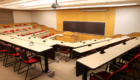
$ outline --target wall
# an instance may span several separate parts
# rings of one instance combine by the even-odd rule
[[[106,12],[81,12],[81,11],[80,9],[74,10],[61,10],[57,11],[57,30],[63,31],[63,21],[86,21],[101,22],[106,22],[105,35],[106,36],[112,36],[114,33],[115,17],[116,13],[116,8],[108,8],[108,11]]]
[[[31,18],[32,22],[36,22],[40,24],[40,25],[44,25],[51,28],[57,29],[56,24],[56,11],[39,11],[35,12],[31,12]]]
[[[140,32],[140,7],[125,7],[121,8],[117,8],[116,11],[115,25],[115,29],[114,34],[128,34],[134,32]]]
[[[14,23],[13,15],[13,11],[0,10],[0,24],[7,24]]]
[[[13,11],[14,23],[24,23],[31,22],[31,13],[26,11]]]

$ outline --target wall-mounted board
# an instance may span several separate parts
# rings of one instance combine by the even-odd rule
[[[73,21],[63,21],[63,31],[68,31],[77,32],[91,34],[104,35],[105,35],[105,22],[87,22]]]

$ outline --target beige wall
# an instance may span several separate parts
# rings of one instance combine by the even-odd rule
[[[117,8],[116,11],[115,25],[115,29],[114,34],[129,34],[135,32],[140,32],[140,7],[124,7],[120,8]]]
[[[50,28],[52,28],[57,29],[56,22],[56,11],[38,11],[34,12],[31,12],[31,21],[34,22],[41,24],[39,25],[44,25]]]
[[[26,11],[13,11],[14,23],[22,23],[31,22],[31,13]]]

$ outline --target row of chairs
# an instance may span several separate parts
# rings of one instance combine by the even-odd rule
[[[127,52],[128,53],[124,55],[120,58],[119,62],[111,63],[110,64],[109,68],[109,72],[105,71],[103,71],[96,73],[96,74],[92,72],[91,74],[90,72],[90,80],[119,80],[121,79],[126,80],[126,76],[128,76],[134,78],[134,80],[139,80],[140,78],[140,77],[139,73],[140,69],[138,68],[136,63],[140,63],[140,47],[138,47],[136,48],[131,50]],[[136,76],[134,70],[136,70],[138,75],[138,79]],[[128,74],[131,72],[133,73],[133,76]],[[110,73],[111,71],[112,73],[112,74]],[[135,68],[134,66],[135,63]]]
[[[136,47],[138,48],[135,48],[125,53],[128,53],[124,55],[120,58],[119,62],[111,63],[110,64],[109,68],[109,72],[107,72],[108,64],[107,65],[106,70],[104,71],[99,72],[95,74],[96,73],[91,72],[90,75],[90,80],[120,80],[120,78],[124,79],[125,80],[126,76],[128,76],[134,78],[135,80],[140,79],[140,76],[138,71],[139,70],[136,64],[138,62],[140,62],[140,47]],[[99,51],[101,51],[107,48],[112,47],[119,44],[123,43],[131,39],[127,39],[128,40],[125,40],[118,42],[115,43],[107,46],[105,46],[99,49]],[[93,50],[86,55],[87,56],[96,52],[98,50]],[[134,73],[134,69],[136,69],[137,71],[138,77],[137,79]],[[131,72],[131,71],[133,72],[133,76],[127,74]],[[136,68],[133,67],[133,64],[135,64]],[[83,56],[82,57],[78,57],[78,59],[82,58]],[[125,63],[123,62],[124,60],[125,62]],[[123,75],[124,77],[121,76]],[[132,39],[134,38],[130,38]],[[121,61],[122,59],[122,63]],[[112,71],[112,75],[111,73]]]
[[[26,26],[28,24],[22,24],[24,25],[20,24],[19,25],[15,25],[16,27],[21,26]],[[3,28],[9,28],[11,26],[7,25],[9,26],[3,26]]]
[[[34,69],[36,67],[35,64],[35,63],[40,62],[42,73],[39,75],[33,78],[31,79],[33,79],[43,74],[43,70],[41,62],[41,57],[36,55],[29,55],[28,57],[26,49],[25,51],[24,51],[16,47],[14,47],[10,44],[7,44],[0,42],[0,51],[3,55],[4,54],[6,55],[0,58],[0,60],[1,58],[3,62],[3,66],[8,67],[12,65],[14,65],[14,72],[18,72],[16,73],[20,74],[24,72],[26,72],[25,80],[27,79],[27,75],[29,70]],[[8,60],[11,58],[15,58],[15,61],[8,63]],[[25,67],[28,67],[28,69],[24,71],[21,72],[19,71]],[[22,67],[21,68],[21,64],[22,62],[26,64],[26,66]],[[16,69],[17,63],[19,63],[20,61],[19,67],[18,65],[18,69]],[[33,63],[35,67],[34,68],[30,68]]]
[[[16,31],[20,31],[20,29],[16,29],[16,30],[4,31],[4,33],[15,32]],[[33,29],[29,27],[28,29],[24,28],[21,30],[28,30]],[[33,27],[34,30],[36,27]]]
[[[42,38],[43,39],[51,36],[55,34],[53,32],[52,34],[46,35],[40,38]]]
[[[40,33],[46,31],[44,30],[40,31],[37,32],[37,31],[33,33],[23,34],[21,34],[21,36],[30,35],[35,33]]]

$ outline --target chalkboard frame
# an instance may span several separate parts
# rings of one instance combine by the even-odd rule
[[[105,36],[106,26],[106,22],[97,22],[98,23],[104,23],[105,24],[104,31],[104,35],[96,34],[86,33],[82,32],[78,32],[78,33],[87,34],[94,35]],[[71,22],[93,22],[91,21],[68,21]],[[64,28],[64,22],[66,21],[63,21],[63,30],[65,33]],[[95,22],[96,24],[96,21],[94,21]],[[73,31],[68,31],[71,32]]]

